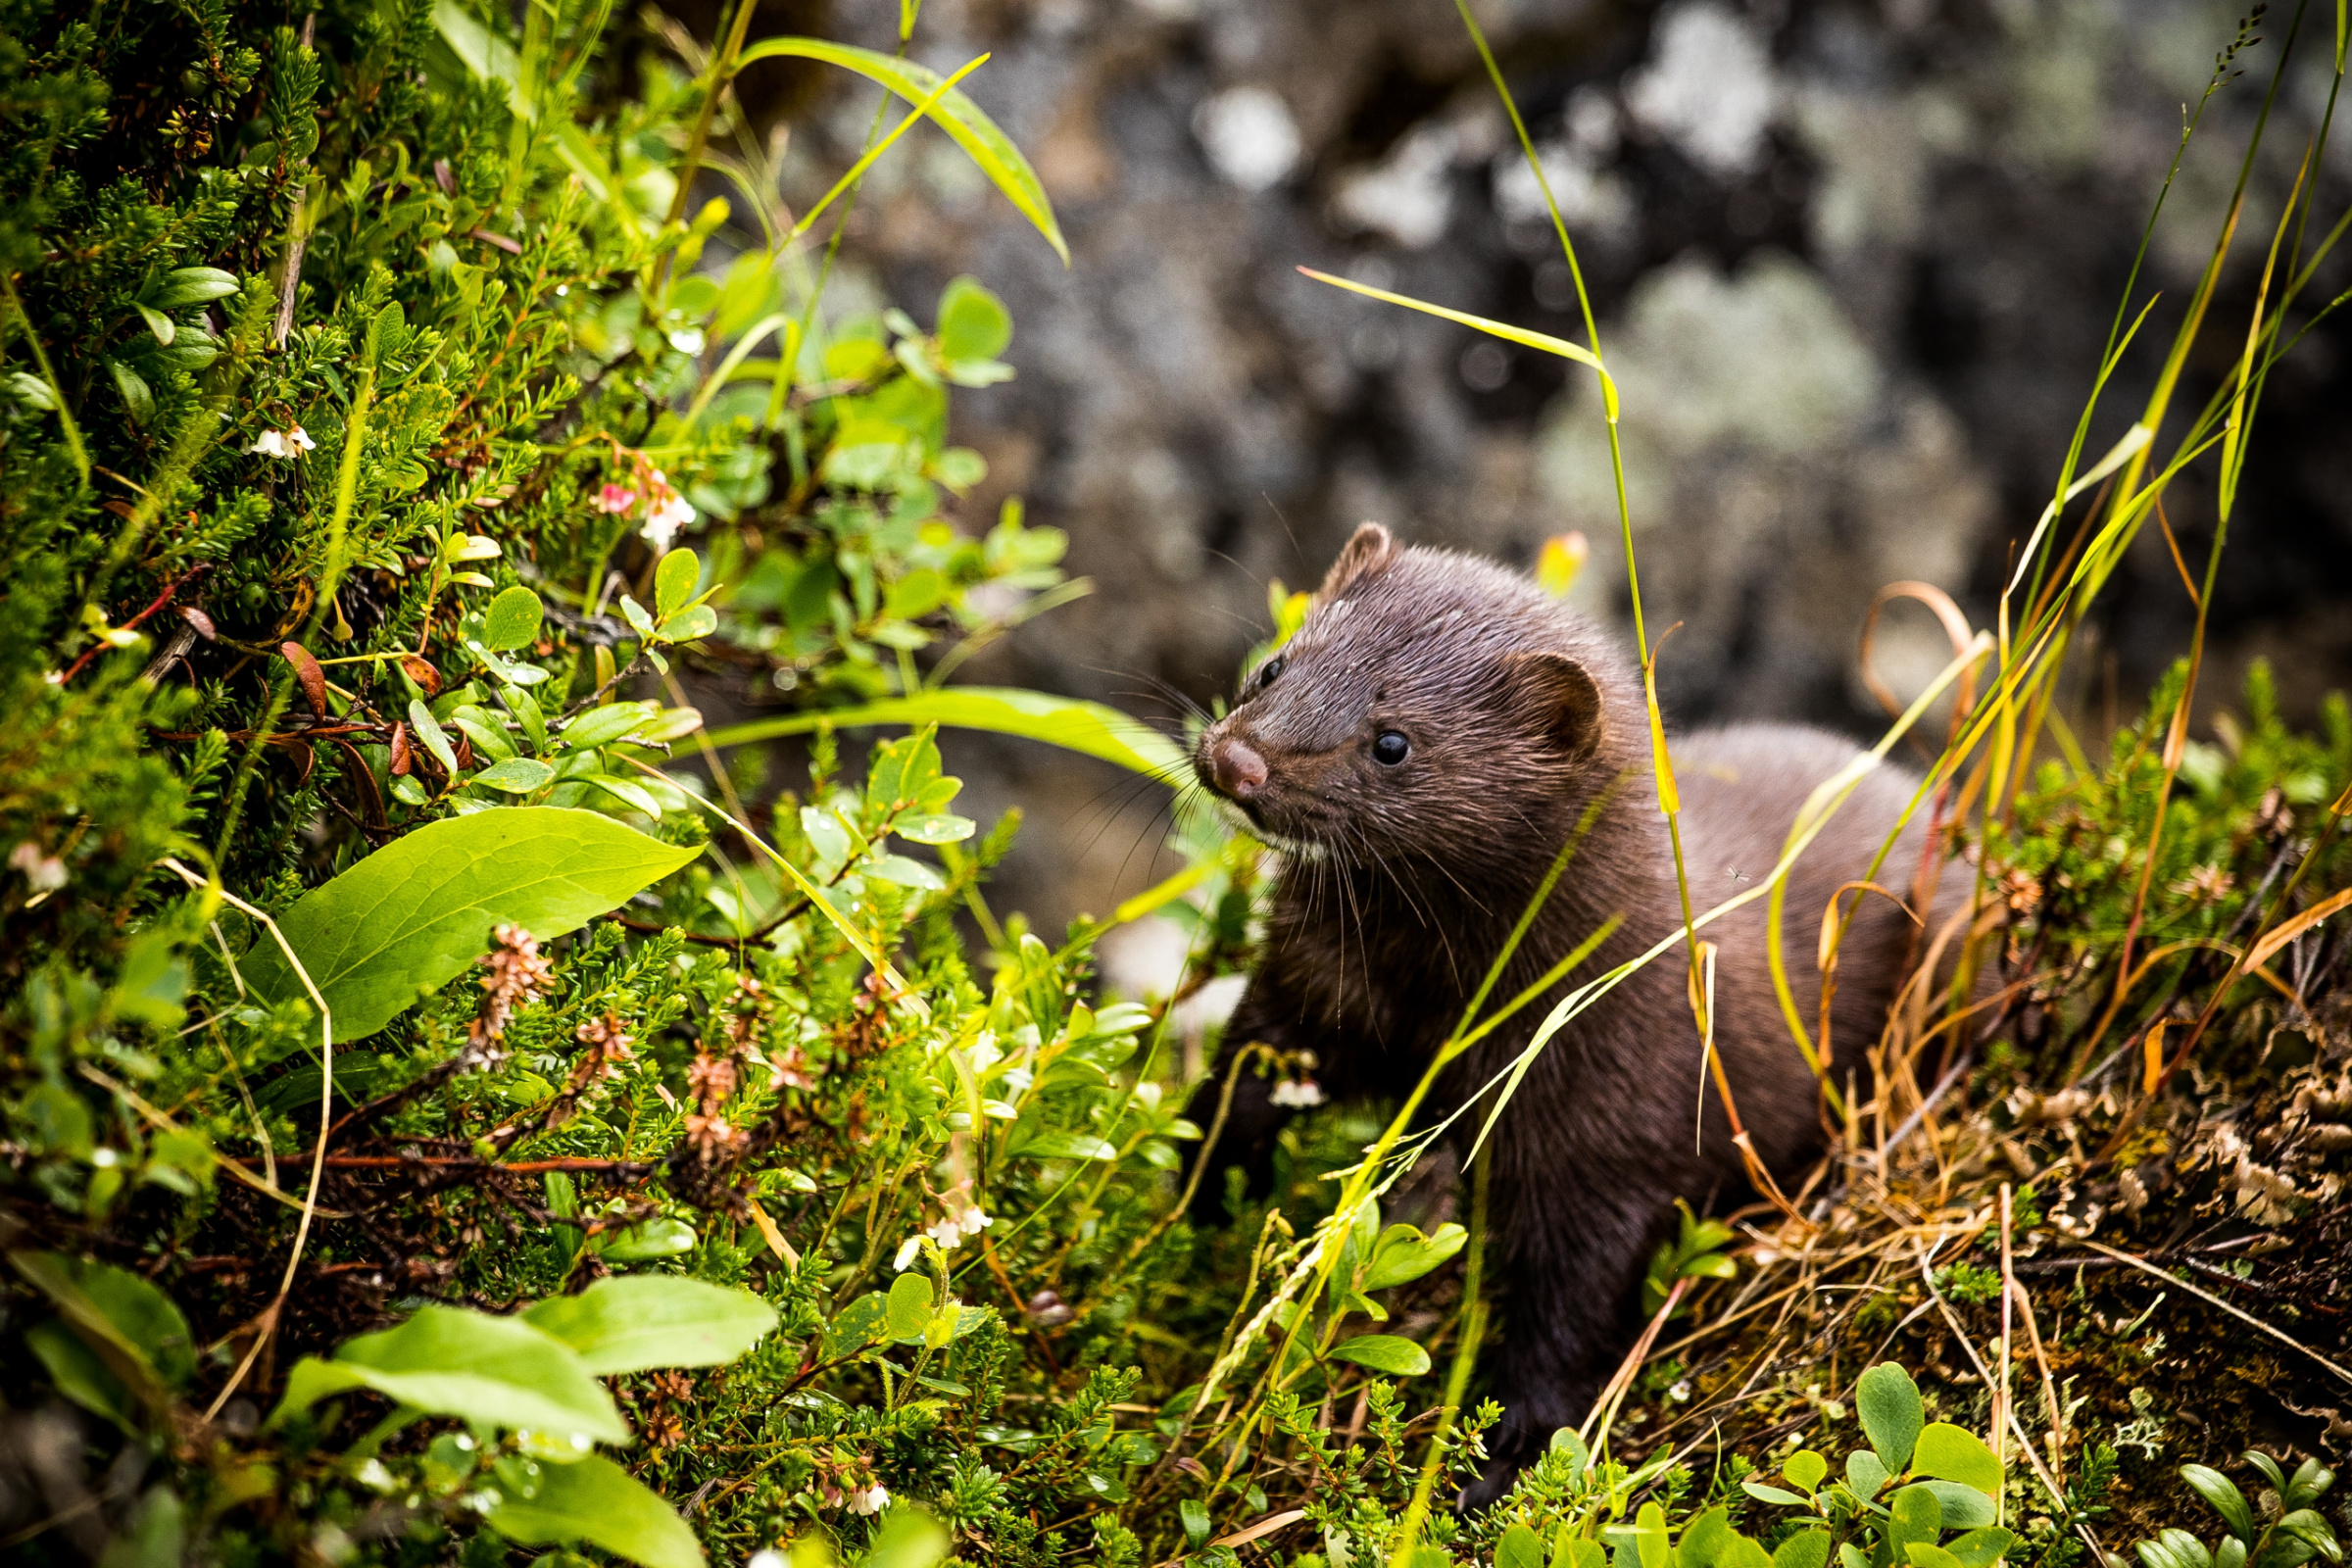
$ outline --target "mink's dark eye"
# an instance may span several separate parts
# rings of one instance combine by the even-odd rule
[[[1406,760],[1410,750],[1409,741],[1401,733],[1391,730],[1380,733],[1373,744],[1372,753],[1375,760],[1384,765],[1395,766]]]
[[[1272,683],[1282,673],[1287,662],[1283,656],[1277,655],[1260,666],[1252,683],[1254,688],[1261,691]]]

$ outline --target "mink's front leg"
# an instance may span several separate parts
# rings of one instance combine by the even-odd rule
[[[1505,1494],[1519,1471],[1543,1452],[1554,1430],[1582,1424],[1622,1352],[1629,1304],[1666,1200],[1638,1171],[1592,1172],[1564,1189],[1557,1178],[1566,1151],[1554,1149],[1548,1161],[1507,1142],[1497,1148],[1492,1202],[1499,1233],[1505,1331],[1495,1348],[1494,1390],[1505,1415],[1485,1441],[1492,1459],[1480,1481],[1464,1492],[1465,1506],[1483,1506]]]

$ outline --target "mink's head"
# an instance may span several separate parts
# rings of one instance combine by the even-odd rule
[[[1385,529],[1366,522],[1331,569],[1301,629],[1248,678],[1233,709],[1201,734],[1193,761],[1200,781],[1269,841],[1294,854],[1356,864],[1427,857],[1487,869],[1529,863],[1539,876],[1576,814],[1618,770],[1636,730],[1639,702],[1622,660],[1592,628],[1528,579],[1476,557],[1397,545]]]

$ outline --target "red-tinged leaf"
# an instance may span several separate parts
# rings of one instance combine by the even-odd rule
[[[405,722],[396,722],[391,732],[389,773],[394,776],[405,776],[410,773],[412,764],[411,751]]]
[[[511,254],[518,256],[522,253],[522,246],[514,239],[477,227],[469,231],[472,237],[479,239]]]
[[[307,699],[316,716],[322,721],[329,717],[325,681],[322,669],[316,659],[299,644],[291,641],[281,644],[281,653],[293,667]]]
[[[178,612],[190,627],[200,636],[209,642],[217,640],[217,629],[211,617],[205,612],[193,607],[183,606],[178,608]]]
[[[433,664],[420,657],[411,655],[403,658],[400,662],[404,672],[429,697],[438,696],[442,688],[441,677]]]
[[[468,741],[462,733],[455,737],[455,753],[460,772],[472,772],[477,765]]]

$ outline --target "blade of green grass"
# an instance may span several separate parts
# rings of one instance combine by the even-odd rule
[[[1104,705],[1016,688],[962,687],[917,693],[846,709],[756,721],[715,730],[709,738],[715,747],[734,746],[811,732],[823,726],[916,725],[927,722],[1023,737],[1079,752],[1171,783],[1190,766],[1184,751],[1140,721]]]

